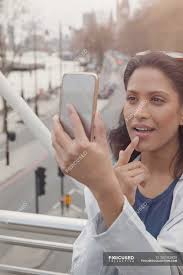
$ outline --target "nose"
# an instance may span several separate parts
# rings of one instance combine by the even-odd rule
[[[134,116],[134,118],[141,119],[145,119],[150,117],[151,116],[149,112],[148,107],[147,100],[145,100],[140,103],[135,111]]]

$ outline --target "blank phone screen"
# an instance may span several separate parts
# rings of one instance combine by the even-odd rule
[[[65,74],[63,78],[62,85],[62,89],[60,97],[60,119],[63,125],[66,132],[74,139],[74,136],[68,113],[67,104],[72,104],[75,108],[78,113],[85,130],[87,136],[90,138],[91,132],[91,127],[93,111],[95,91],[96,79],[95,75],[82,73],[80,74]]]

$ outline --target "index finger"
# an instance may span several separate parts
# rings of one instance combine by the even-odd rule
[[[132,154],[139,142],[139,136],[136,136],[127,147],[124,151],[125,159],[126,163],[128,163]]]

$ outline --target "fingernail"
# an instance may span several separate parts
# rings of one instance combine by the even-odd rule
[[[134,143],[135,141],[140,139],[138,138],[140,137],[136,136],[135,137],[133,140]]]

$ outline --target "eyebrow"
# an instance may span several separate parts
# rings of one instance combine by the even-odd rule
[[[169,94],[168,93],[161,90],[156,90],[158,91],[151,91],[147,93],[151,95],[154,94],[159,93],[169,96]],[[138,94],[140,92],[133,90],[127,90],[127,92],[130,92]]]

